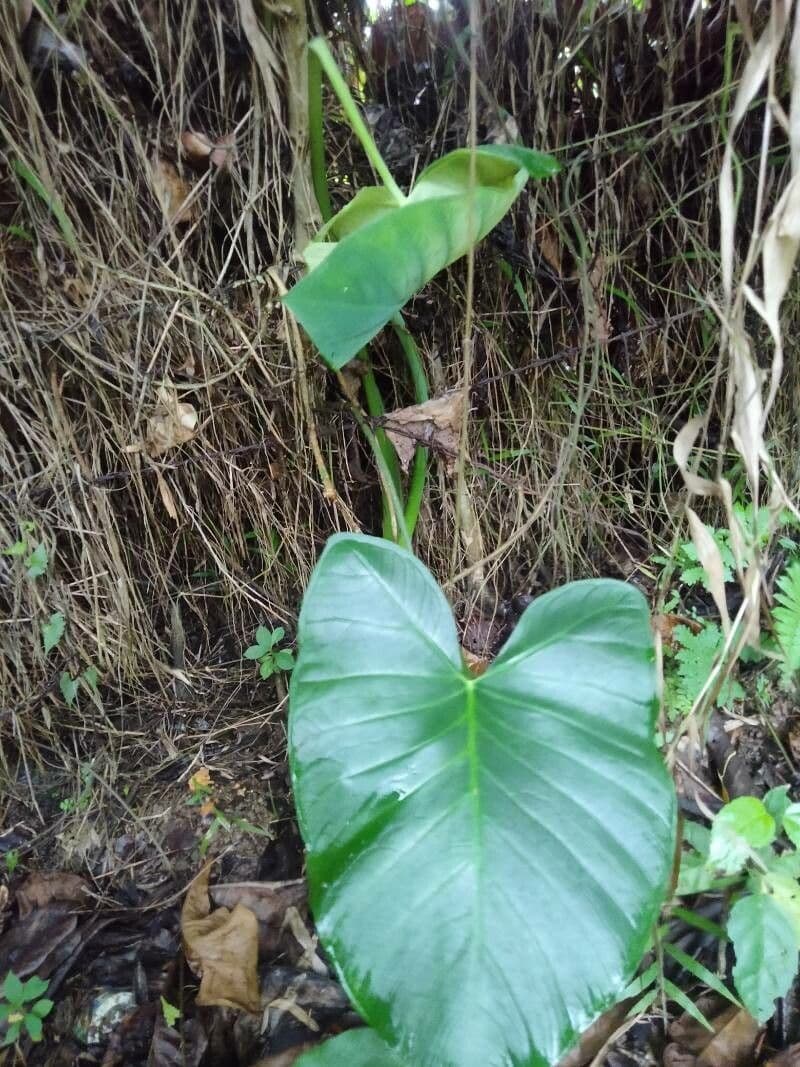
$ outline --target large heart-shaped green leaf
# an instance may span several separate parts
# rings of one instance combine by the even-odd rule
[[[408,1067],[385,1044],[372,1029],[359,1029],[349,1031],[325,1042],[300,1057],[297,1067]]]
[[[531,176],[543,179],[558,172],[559,165],[552,157],[523,147],[493,145],[476,148],[474,174],[471,174],[470,150],[455,150],[425,169],[402,204],[383,189],[370,188],[363,190],[327,224],[305,252],[311,271],[283,298],[330,366],[337,370],[357,354],[424,284],[441,270],[465,254],[501,220]]]
[[[666,887],[673,849],[675,793],[654,743],[655,674],[647,605],[639,592],[624,583],[602,580],[577,582],[542,596],[528,608],[494,664],[478,679],[464,670],[456,630],[448,604],[431,576],[415,558],[392,543],[353,534],[331,538],[309,583],[299,622],[300,653],[290,687],[290,758],[300,829],[307,845],[311,904],[322,940],[358,1011],[411,1067],[490,1067],[553,1064],[591,1021],[618,996],[640,960]]]

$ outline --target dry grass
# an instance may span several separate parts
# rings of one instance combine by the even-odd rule
[[[128,814],[121,785],[185,775],[207,747],[279,755],[280,691],[258,685],[240,655],[259,621],[284,625],[290,633],[309,569],[328,534],[357,520],[369,533],[380,528],[375,471],[331,382],[309,352],[307,381],[274,297],[293,261],[292,156],[286,124],[281,14],[268,16],[264,39],[270,71],[252,64],[234,2],[87,1],[64,30],[91,58],[85,71],[31,70],[6,3],[0,11],[0,134],[6,144],[0,179],[0,305],[1,545],[13,545],[27,522],[49,550],[48,574],[32,581],[19,558],[1,557],[2,623],[0,758],[15,795],[35,806],[41,775],[79,782],[79,765],[92,761],[113,810]],[[719,331],[706,299],[719,288],[716,191],[730,94],[742,62],[740,38],[731,38],[729,78],[723,68],[730,11],[714,3],[688,24],[689,4],[651,4],[647,17],[620,3],[550,22],[531,3],[503,0],[490,6],[479,50],[479,138],[510,112],[524,142],[556,152],[565,164],[562,181],[534,188],[477,254],[469,489],[487,555],[483,592],[490,605],[590,572],[632,575],[650,585],[649,555],[672,538],[683,504],[670,442],[688,415],[725,399],[711,393],[718,372]],[[459,27],[443,30],[429,74],[370,66],[368,42],[330,4],[317,12],[323,26],[335,26],[342,57],[363,57],[369,99],[394,105],[379,137],[403,182],[443,150],[465,141],[467,70]],[[413,301],[407,317],[436,390],[460,383],[466,272],[459,264]],[[419,553],[448,586],[464,619],[478,593],[461,576],[452,476],[434,463],[417,540]],[[140,449],[163,388],[198,412],[198,433],[187,443],[155,457]],[[328,150],[336,197],[371,178],[330,102]],[[774,421],[775,446],[790,488],[800,481],[795,422],[797,371],[789,350],[786,398]],[[191,167],[179,144],[185,129],[217,138],[236,131],[236,154],[229,171]],[[152,167],[161,159],[192,189],[188,218],[178,222],[160,203]],[[373,353],[388,407],[412,401],[388,333]],[[99,670],[101,699],[66,708],[57,688],[60,673],[92,666]],[[760,132],[757,115],[740,137],[744,197],[752,193]],[[310,445],[310,415],[341,502],[326,499]],[[68,620],[62,645],[45,657],[39,625],[57,610]],[[9,164],[15,159],[33,172],[72,225],[75,240],[42,198]],[[776,132],[773,195],[782,184],[781,131]],[[792,339],[800,306],[794,298],[785,332]]]

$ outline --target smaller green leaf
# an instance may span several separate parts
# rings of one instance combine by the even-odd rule
[[[652,985],[658,977],[660,970],[658,962],[653,962],[643,973],[632,980],[625,988],[619,996],[620,1001],[629,999],[640,995]]]
[[[710,890],[717,878],[716,872],[708,866],[706,858],[698,853],[685,851],[681,854],[678,880],[675,891],[677,896],[692,896]]]
[[[280,650],[275,655],[274,659],[277,669],[285,671],[289,671],[293,669],[294,665],[294,656],[291,650]]]
[[[81,675],[81,679],[92,692],[97,693],[97,684],[99,675],[96,667],[90,666],[83,671]]]
[[[43,1030],[42,1020],[36,1015],[31,1012],[24,1016],[24,1024],[29,1035],[34,1042],[41,1041]]]
[[[47,189],[38,174],[34,171],[19,157],[15,157],[10,160],[10,164],[15,173],[29,186],[44,203],[55,219],[67,244],[73,252],[78,253],[78,244],[72,223],[66,212],[62,202],[56,191]]]
[[[793,850],[788,850],[780,855],[776,855],[773,851],[768,863],[768,869],[770,873],[774,873],[781,874],[796,879],[800,879],[800,852]]]
[[[324,1042],[299,1058],[296,1067],[376,1067],[408,1067],[382,1040],[374,1030],[364,1028],[348,1031]]]
[[[169,1027],[174,1027],[176,1023],[181,1017],[181,1013],[180,1009],[170,1003],[165,997],[161,996],[160,999],[162,1011],[165,1021]]]
[[[27,541],[23,540],[19,540],[10,546],[2,550],[2,555],[13,557],[20,557],[24,556],[28,548]]]
[[[41,624],[41,630],[45,655],[58,645],[64,634],[66,625],[64,614],[60,612],[56,612],[50,615],[49,622]]]
[[[14,1043],[18,1040],[21,1032],[22,1024],[21,1022],[14,1022],[8,1029],[1,1046],[0,1047],[5,1047]]]
[[[713,1033],[714,1029],[712,1025],[708,1020],[700,1009],[692,1002],[690,998],[671,981],[664,979],[663,984],[664,992],[668,998],[676,1003],[688,1014],[705,1028]]]
[[[763,798],[763,802],[765,807],[775,821],[777,830],[780,831],[785,813],[791,804],[788,795],[789,785],[784,785],[769,790]],[[795,805],[798,810],[798,814],[800,817],[800,805]]]
[[[688,844],[698,852],[705,856],[707,855],[710,841],[710,829],[698,823],[688,820],[683,823],[683,839],[684,843]]]
[[[272,647],[273,641],[273,632],[268,628],[262,625],[257,628],[256,635],[256,641],[266,652]]]
[[[31,1008],[31,1012],[41,1019],[45,1018],[52,1010],[54,1006],[54,1002],[46,997],[37,1001]]]
[[[69,672],[65,671],[60,675],[59,686],[62,695],[67,705],[71,707],[75,700],[78,689],[78,680],[72,678]]]
[[[271,655],[267,655],[261,662],[260,673],[261,678],[266,680],[274,674],[275,666],[274,660]]]
[[[672,907],[670,914],[675,918],[680,919],[689,925],[704,932],[709,934],[722,942],[727,942],[728,938],[726,931],[723,927],[704,916],[690,909],[679,907]]]
[[[3,983],[2,991],[4,999],[13,1005],[19,1005],[24,1003],[25,996],[23,983],[13,971],[9,971]]]
[[[260,644],[255,644],[248,647],[244,652],[244,658],[251,660],[259,660],[264,654],[265,656],[267,650]]]
[[[703,983],[710,989],[737,1006],[741,1006],[739,1001],[730,991],[720,979],[701,963],[671,943],[665,942],[663,946],[664,952],[669,955],[689,973]]]
[[[709,850],[709,865],[717,868],[730,875],[740,870],[748,860],[752,850],[764,847],[772,842],[776,835],[775,821],[759,798],[744,796],[730,802],[716,815],[712,826]]]
[[[273,630],[270,636],[271,640],[270,647],[273,647],[282,641],[285,636],[285,630],[281,625]]]
[[[788,803],[783,813],[783,829],[790,840],[796,847],[800,847],[800,803]]]
[[[41,997],[47,990],[49,986],[49,982],[40,978],[39,976],[34,975],[23,984],[23,997],[25,1003],[29,1003]]]
[[[762,1024],[774,1014],[774,1001],[788,991],[797,969],[798,945],[792,925],[782,909],[770,895],[754,894],[741,897],[731,910],[727,930],[733,942],[736,958],[733,974],[735,987],[748,1011]]]
[[[33,550],[25,561],[27,570],[26,572],[29,578],[37,578],[46,573],[49,560],[47,549],[44,543],[40,542]]]
[[[800,885],[796,878],[787,876],[781,873],[771,871],[761,877],[760,881],[764,891],[770,894],[775,901],[781,908],[792,925],[797,939],[800,945]]]

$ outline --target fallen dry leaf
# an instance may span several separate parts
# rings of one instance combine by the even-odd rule
[[[189,790],[193,795],[202,790],[206,790],[211,784],[211,776],[210,771],[206,766],[202,766],[188,779],[188,786]]]
[[[189,130],[185,130],[181,135],[181,143],[184,153],[191,162],[195,163],[199,163],[208,159],[214,147],[214,143],[204,134]]]
[[[666,647],[673,647],[673,631],[678,626],[686,626],[693,633],[698,634],[703,627],[697,621],[688,617],[672,613],[660,614],[652,615],[651,622],[652,628],[661,638]]]
[[[198,416],[196,409],[191,404],[178,402],[176,393],[161,386],[158,395],[158,404],[148,421],[145,442],[148,453],[152,456],[157,456],[189,441],[195,436],[197,430]]]
[[[402,469],[408,471],[417,445],[425,445],[445,455],[448,471],[453,469],[459,446],[463,414],[463,391],[451,390],[438,397],[420,404],[393,411],[386,416],[383,423],[386,433],[397,453]]]
[[[35,872],[26,879],[16,892],[16,899],[21,919],[26,917],[34,910],[56,904],[84,907],[90,902],[86,894],[88,887],[86,881],[78,875],[67,872]]]
[[[190,967],[201,979],[197,1002],[201,1006],[224,1006],[255,1013],[261,1010],[258,973],[258,922],[254,912],[239,902],[232,910],[222,907],[211,913],[208,885],[211,867],[209,863],[189,887],[182,910],[181,928],[184,951]]]
[[[800,1067],[800,1044],[794,1044],[784,1050],[776,1056],[768,1060],[764,1067]]]
[[[756,1020],[744,1009],[739,1009],[719,1030],[708,1044],[697,1060],[697,1067],[748,1067],[753,1063],[755,1045],[760,1029]]]
[[[161,206],[166,221],[172,224],[190,223],[198,218],[198,202],[187,203],[192,191],[191,185],[182,178],[172,163],[157,156],[151,160],[151,179],[153,190]]]
[[[301,908],[306,904],[307,893],[304,879],[282,882],[247,882],[216,885],[210,888],[209,894],[213,903],[217,906],[232,908],[241,903],[256,915],[259,925],[259,948],[264,955],[277,949],[288,907]]]

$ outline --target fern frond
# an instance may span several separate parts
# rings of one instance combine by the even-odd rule
[[[776,606],[773,611],[775,634],[783,656],[786,670],[792,674],[800,669],[800,560],[796,560],[786,570],[778,581],[775,596]]]

